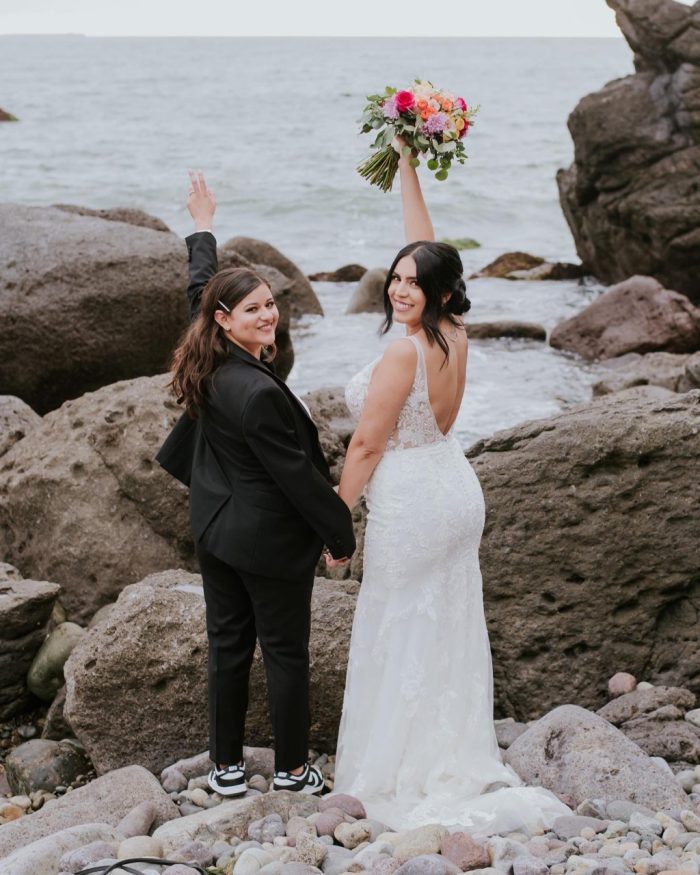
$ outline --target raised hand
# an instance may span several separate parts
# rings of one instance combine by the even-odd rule
[[[212,230],[213,218],[216,208],[216,200],[212,191],[208,188],[204,175],[201,170],[196,172],[188,170],[191,185],[187,203],[187,207],[194,221],[195,231],[206,230]]]

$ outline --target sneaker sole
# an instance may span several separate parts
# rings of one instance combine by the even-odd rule
[[[317,788],[306,785],[300,789],[296,789],[288,787],[280,787],[273,784],[272,790],[277,791],[286,791],[306,795],[320,795],[324,789],[325,784]]]
[[[245,794],[249,788],[245,785],[227,788],[218,787],[208,780],[208,786],[215,792],[223,796],[237,796]]]

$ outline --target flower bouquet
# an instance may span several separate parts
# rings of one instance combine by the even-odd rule
[[[410,89],[398,90],[388,85],[382,95],[369,95],[367,104],[360,120],[362,133],[377,132],[373,147],[379,151],[358,166],[358,172],[372,184],[378,185],[383,191],[391,190],[400,157],[391,144],[396,135],[405,141],[404,153],[411,156],[410,164],[415,167],[420,164],[418,154],[431,156],[426,164],[438,180],[446,179],[453,160],[463,163],[467,158],[463,141],[479,108],[469,108],[463,98],[434,87],[431,82],[417,79]]]

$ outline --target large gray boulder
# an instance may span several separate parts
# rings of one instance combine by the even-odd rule
[[[290,293],[290,308],[292,318],[298,318],[306,314],[312,314],[323,315],[323,310],[311,285],[305,274],[287,257],[269,243],[257,239],[244,236],[237,236],[227,241],[222,249],[236,252],[255,265],[267,265],[274,268],[293,282]]]
[[[163,375],[113,384],[69,402],[49,414],[3,456],[3,476],[0,482],[0,531],[4,532],[5,558],[19,567],[25,576],[59,582],[63,588],[62,602],[71,621],[84,622],[102,605],[115,600],[122,588],[151,572],[184,565],[195,567],[189,524],[187,490],[160,468],[153,458],[180,413],[167,384],[170,377]]]
[[[486,526],[481,548],[485,604],[492,646],[497,711],[521,719],[532,719],[551,707],[573,701],[592,708],[605,702],[605,682],[612,664],[655,682],[687,686],[695,690],[700,673],[695,602],[700,560],[697,549],[697,459],[700,453],[700,390],[677,395],[656,387],[643,387],[605,396],[547,419],[525,423],[477,443],[467,453],[486,493]]]
[[[575,352],[587,359],[605,359],[633,352],[644,353],[659,351],[674,353],[693,353],[700,348],[700,308],[694,306],[686,296],[663,288],[656,280],[650,277],[635,276],[610,288],[607,292],[576,315],[558,324],[550,334],[550,344],[556,348]]]
[[[13,445],[41,422],[41,418],[27,404],[17,397],[5,395],[0,397],[0,457]]]
[[[570,797],[578,804],[586,799],[627,800],[654,810],[689,807],[690,801],[669,769],[653,760],[621,732],[599,716],[575,705],[564,705],[548,713],[512,743],[504,755],[505,759],[528,785],[542,786],[560,795]]]
[[[65,713],[75,734],[85,746],[99,774],[129,763],[137,763],[157,773],[181,758],[195,755],[208,747],[207,694],[207,647],[204,600],[199,577],[181,570],[155,574],[125,589],[110,612],[86,634],[65,665],[67,691]],[[347,654],[358,584],[317,579],[313,594],[310,654],[311,692],[311,743],[325,750],[334,747],[342,705]],[[246,731],[248,744],[268,746],[272,738],[262,660],[257,652],[252,669]]]
[[[384,268],[374,268],[369,270],[362,276],[354,292],[346,310],[346,314],[369,313],[384,313],[383,291],[388,271]]]
[[[56,408],[66,400],[119,380],[166,371],[171,352],[188,319],[186,300],[186,256],[181,239],[173,234],[91,216],[77,215],[55,207],[31,207],[0,203],[0,321],[4,327],[0,337],[0,394],[16,395],[40,413]]]
[[[696,185],[700,172],[700,40],[700,7],[667,0],[606,0],[616,13],[617,23],[634,52],[635,74],[609,83],[598,92],[583,98],[567,121],[574,143],[574,164],[557,174],[561,203],[585,269],[608,282],[618,282],[635,273],[644,273],[696,300],[700,299],[700,188]]]
[[[25,846],[65,829],[83,824],[101,823],[115,828],[134,807],[145,801],[152,803],[156,813],[155,822],[158,826],[179,816],[179,810],[162,788],[157,778],[139,765],[130,765],[101,777],[56,799],[45,803],[42,808],[30,815],[0,826],[0,859]]]
[[[58,584],[46,581],[24,580],[10,571],[11,566],[5,566],[6,570],[0,579],[0,720],[22,712],[28,705],[31,699],[27,685],[27,674],[33,659],[45,639],[52,610],[61,588]]]

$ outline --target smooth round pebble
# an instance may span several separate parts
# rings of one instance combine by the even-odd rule
[[[161,842],[149,836],[137,836],[125,839],[120,844],[117,853],[117,859],[125,859],[137,857],[162,857],[163,851]]]
[[[188,792],[191,802],[200,807],[205,807],[209,800],[209,795],[203,788],[196,788]]]

